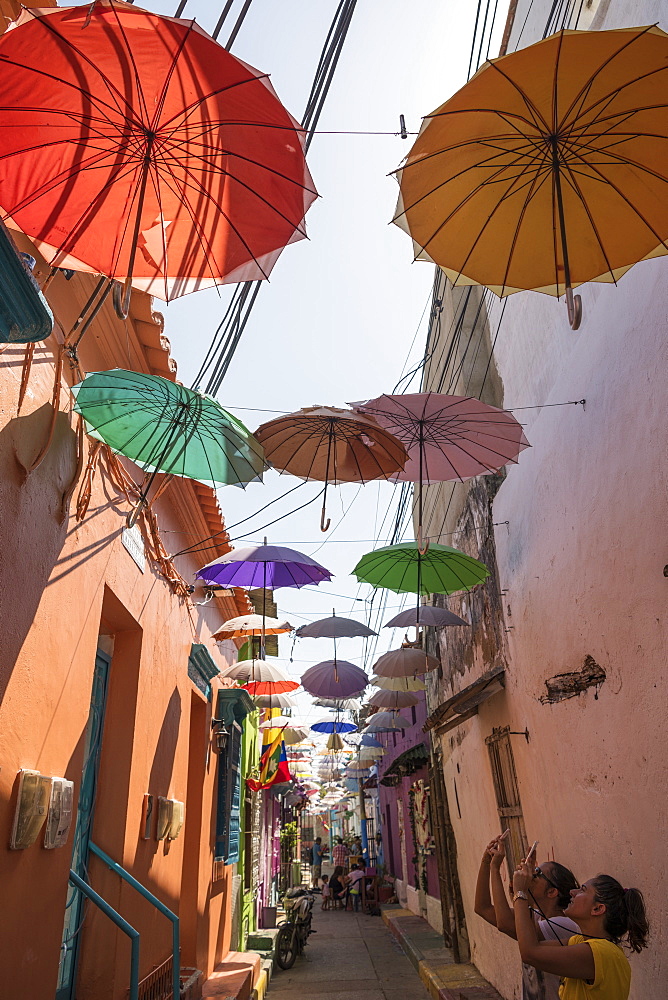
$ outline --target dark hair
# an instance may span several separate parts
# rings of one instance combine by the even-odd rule
[[[605,904],[604,928],[616,943],[627,935],[629,945],[633,952],[639,952],[647,946],[647,938],[650,931],[642,893],[636,888],[625,889],[617,880],[610,876],[602,874],[595,877],[592,881],[595,891],[595,901]]]
[[[332,874],[333,879],[334,877],[338,878],[339,876],[343,874],[343,866],[338,865],[340,866],[336,866]]]
[[[559,908],[563,909],[568,906],[571,900],[571,890],[577,889],[579,884],[571,870],[557,862],[550,862],[549,879],[550,887],[558,889],[558,894],[557,901]]]
[[[317,837],[315,841],[315,843],[321,843],[322,839],[321,837]]]

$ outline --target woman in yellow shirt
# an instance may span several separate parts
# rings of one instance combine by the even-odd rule
[[[562,912],[578,924],[583,933],[572,936],[565,948],[559,941],[539,941],[530,911],[527,890],[533,873],[524,860],[517,868],[513,877],[513,904],[517,936],[522,961],[540,970],[561,976],[560,1000],[628,1000],[632,970],[620,944],[625,938],[632,951],[639,952],[646,947],[649,928],[642,893],[636,888],[625,888],[611,876],[599,875],[571,891],[571,902]]]

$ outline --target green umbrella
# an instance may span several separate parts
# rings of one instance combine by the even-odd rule
[[[156,473],[186,477],[213,486],[228,484],[245,484],[260,477],[266,465],[262,448],[243,423],[229,413],[212,398],[158,376],[118,369],[92,373],[72,389],[75,399],[75,409],[85,419],[88,432],[153,475],[144,490],[141,506],[146,504],[146,493]]]
[[[377,588],[385,588],[398,593],[430,594],[434,593],[449,594],[468,589],[483,582],[490,573],[483,563],[449,546],[432,543],[425,554],[420,554],[416,542],[406,542],[395,545],[380,548],[364,555],[353,571],[359,582],[366,582]]]

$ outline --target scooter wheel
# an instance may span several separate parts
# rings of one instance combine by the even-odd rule
[[[284,970],[288,970],[293,966],[297,956],[297,941],[296,926],[289,924],[285,924],[280,927],[275,944],[275,959],[278,966]]]

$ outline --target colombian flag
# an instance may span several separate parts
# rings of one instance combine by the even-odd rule
[[[251,791],[258,791],[273,785],[291,781],[292,777],[289,771],[286,752],[282,737],[282,729],[274,731],[277,733],[272,743],[264,748],[260,761],[260,770],[259,781],[247,777],[246,782]]]

